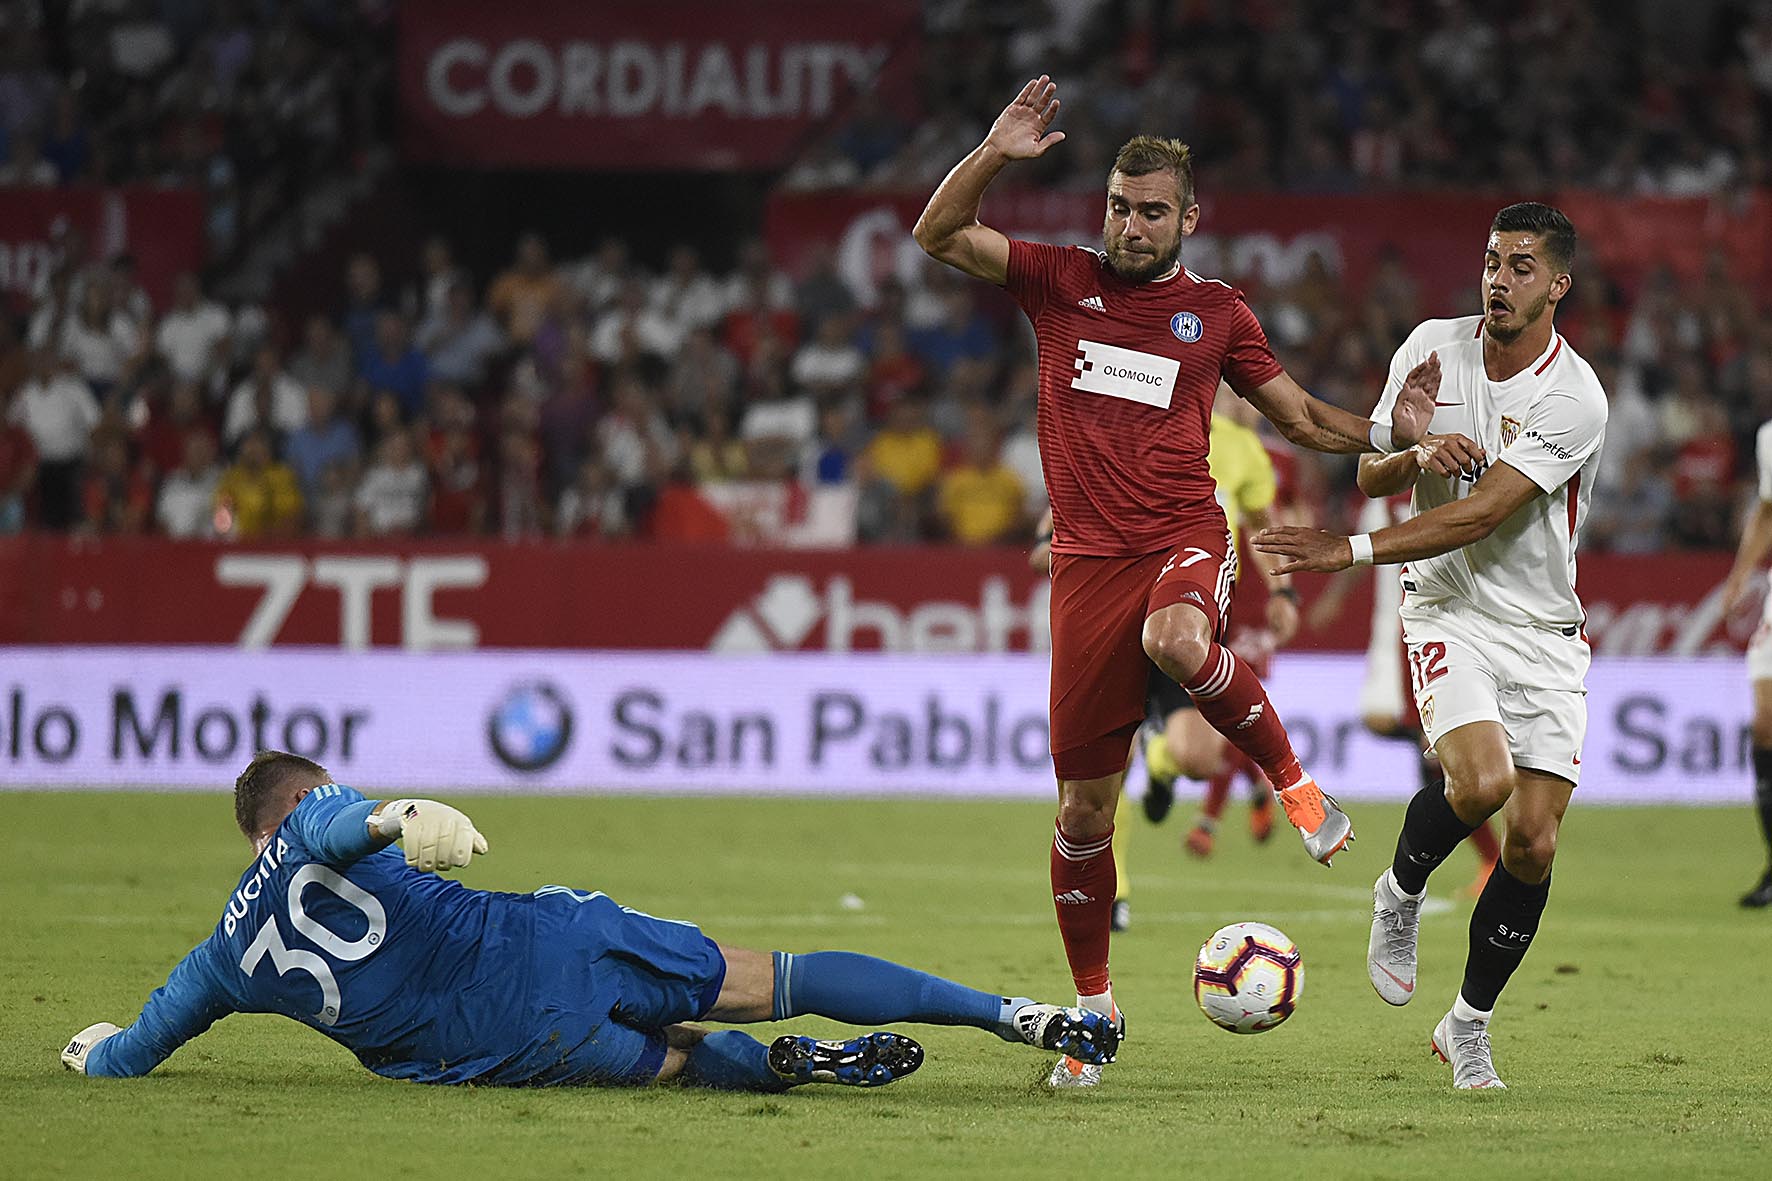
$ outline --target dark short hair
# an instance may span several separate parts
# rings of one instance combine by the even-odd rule
[[[1119,150],[1114,160],[1110,174],[1116,172],[1128,176],[1141,176],[1162,171],[1169,171],[1176,180],[1183,210],[1194,203],[1194,185],[1191,150],[1187,144],[1177,139],[1145,135],[1138,135],[1126,142]]]
[[[272,802],[285,791],[291,778],[299,774],[318,776],[323,782],[330,779],[329,773],[320,765],[302,756],[276,750],[265,750],[257,753],[235,782],[234,806],[237,825],[249,839],[257,833],[262,819]]]
[[[1539,235],[1544,243],[1548,262],[1561,272],[1568,273],[1577,247],[1577,234],[1571,222],[1560,210],[1540,202],[1521,202],[1503,208],[1496,214],[1491,227],[1492,232],[1529,232]]]

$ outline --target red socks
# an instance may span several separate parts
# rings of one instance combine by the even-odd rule
[[[1111,852],[1112,829],[1091,837],[1071,837],[1056,827],[1050,862],[1051,883],[1058,923],[1078,995],[1093,995],[1107,992],[1109,985],[1108,963],[1111,913],[1116,886],[1116,873]]]
[[[1280,719],[1255,674],[1227,648],[1215,643],[1210,644],[1204,664],[1192,680],[1185,686],[1205,720],[1260,767],[1276,789],[1284,790],[1301,781],[1303,774]]]
[[[1235,769],[1222,769],[1208,780],[1202,801],[1201,814],[1208,819],[1215,821],[1220,818],[1224,810],[1236,773]]]

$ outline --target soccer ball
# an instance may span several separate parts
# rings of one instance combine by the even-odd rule
[[[1259,922],[1239,922],[1221,928],[1204,943],[1197,957],[1194,973],[1194,994],[1201,1009],[1214,1024],[1233,1033],[1252,1034],[1272,1029],[1287,1019],[1295,1009],[1303,987],[1302,958],[1296,944],[1276,928]]]

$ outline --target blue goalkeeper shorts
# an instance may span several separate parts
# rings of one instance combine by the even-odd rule
[[[716,944],[691,923],[661,919],[621,906],[603,893],[549,886],[536,891],[535,999],[547,1011],[589,1020],[588,1036],[563,1050],[560,1066],[531,1081],[539,1083],[645,1084],[655,1079],[666,1055],[665,1026],[703,1019],[714,1006],[724,982],[727,965]]]

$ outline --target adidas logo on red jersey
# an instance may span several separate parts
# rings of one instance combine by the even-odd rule
[[[1099,312],[1105,312],[1105,306],[1102,297],[1098,295],[1093,295],[1077,301],[1077,306]]]

